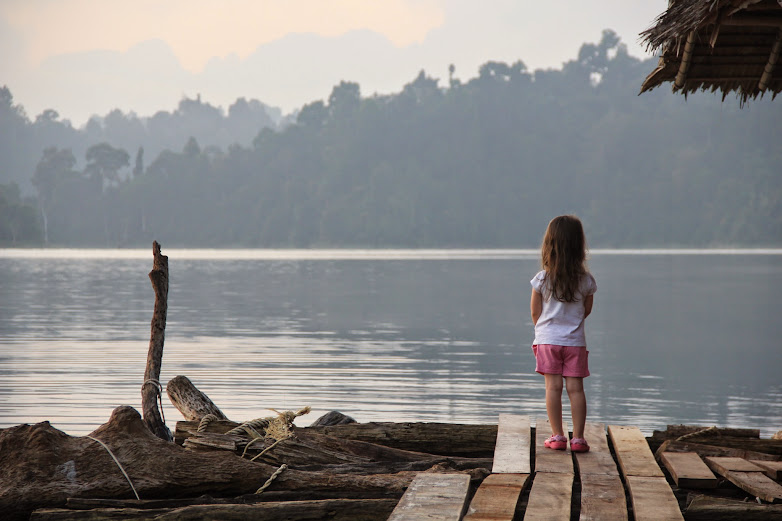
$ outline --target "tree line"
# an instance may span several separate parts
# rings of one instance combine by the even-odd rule
[[[29,121],[6,90],[0,92],[0,148],[14,155],[0,179],[0,213],[24,207],[26,227],[11,228],[3,213],[0,242],[79,246],[140,246],[154,239],[170,246],[238,247],[535,247],[549,218],[570,211],[583,217],[592,247],[779,245],[782,241],[782,150],[777,141],[782,105],[767,98],[745,104],[708,93],[683,97],[661,89],[637,97],[642,79],[655,67],[655,59],[634,59],[614,33],[606,30],[600,42],[583,44],[577,56],[557,69],[531,71],[522,63],[485,62],[474,77],[462,82],[451,67],[445,83],[422,72],[394,94],[363,96],[359,84],[344,80],[325,99],[311,102],[287,119],[258,101],[238,100],[226,113],[198,99],[184,99],[176,111],[144,119],[116,111],[77,130],[50,114]],[[44,147],[31,157],[31,143],[43,135],[51,136]],[[46,135],[45,126],[60,128]]]

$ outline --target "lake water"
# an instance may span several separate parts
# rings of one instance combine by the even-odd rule
[[[232,419],[239,421],[270,415],[268,408],[295,410],[309,404],[314,412],[296,421],[304,426],[329,410],[339,410],[361,421],[402,421],[495,423],[499,412],[545,416],[543,377],[534,372],[528,281],[538,269],[537,251],[405,250],[166,250],[170,264],[169,308],[161,382],[185,374]],[[782,322],[778,306],[782,292],[782,250],[724,251],[597,251],[591,252],[590,267],[598,283],[594,312],[586,322],[592,376],[585,380],[590,420],[639,426],[646,433],[677,423],[759,428],[765,437],[782,428]],[[71,435],[84,435],[108,420],[113,408],[125,404],[140,408],[140,390],[146,360],[154,296],[148,277],[152,264],[151,250],[0,250],[0,427],[46,420]],[[170,429],[182,417],[164,396],[164,413]]]

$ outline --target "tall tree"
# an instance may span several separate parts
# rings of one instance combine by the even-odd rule
[[[133,171],[133,176],[137,177],[143,174],[144,170],[144,148],[139,146],[136,156],[135,161],[135,165]]]
[[[45,149],[32,177],[32,182],[37,192],[38,203],[42,218],[43,226],[44,244],[48,245],[49,240],[48,229],[48,221],[49,211],[54,200],[56,187],[58,183],[73,171],[76,161],[70,149],[58,149],[54,146]]]
[[[106,185],[110,183],[119,181],[119,170],[129,165],[130,156],[123,148],[115,148],[107,143],[101,143],[92,146],[87,151],[85,156],[87,163],[85,170],[85,175],[101,186],[101,190],[105,189]]]

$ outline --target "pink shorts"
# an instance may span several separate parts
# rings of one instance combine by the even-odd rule
[[[565,346],[545,344],[541,344],[532,346],[536,359],[536,372],[543,374],[560,374],[564,377],[586,377],[590,375],[588,367],[588,352],[585,346]]]

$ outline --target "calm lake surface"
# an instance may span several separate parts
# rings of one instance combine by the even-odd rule
[[[267,408],[297,409],[309,404],[314,411],[296,422],[306,426],[328,410],[339,410],[361,421],[401,421],[495,423],[499,412],[545,416],[543,377],[534,373],[528,282],[538,269],[537,251],[399,250],[163,250],[170,262],[169,310],[161,382],[185,374],[231,418],[238,421],[271,415]],[[591,421],[637,425],[646,433],[678,423],[760,428],[764,437],[782,429],[782,323],[779,300],[782,289],[782,250],[700,251],[597,251],[591,252],[590,267],[598,283],[594,311],[586,323],[592,376],[585,380]],[[154,296],[148,277],[152,260],[151,250],[49,250],[0,250],[0,427],[47,420],[70,435],[85,435],[107,421],[114,407],[127,404],[140,409],[140,391],[147,355]],[[182,417],[164,396],[164,414],[171,430]]]

